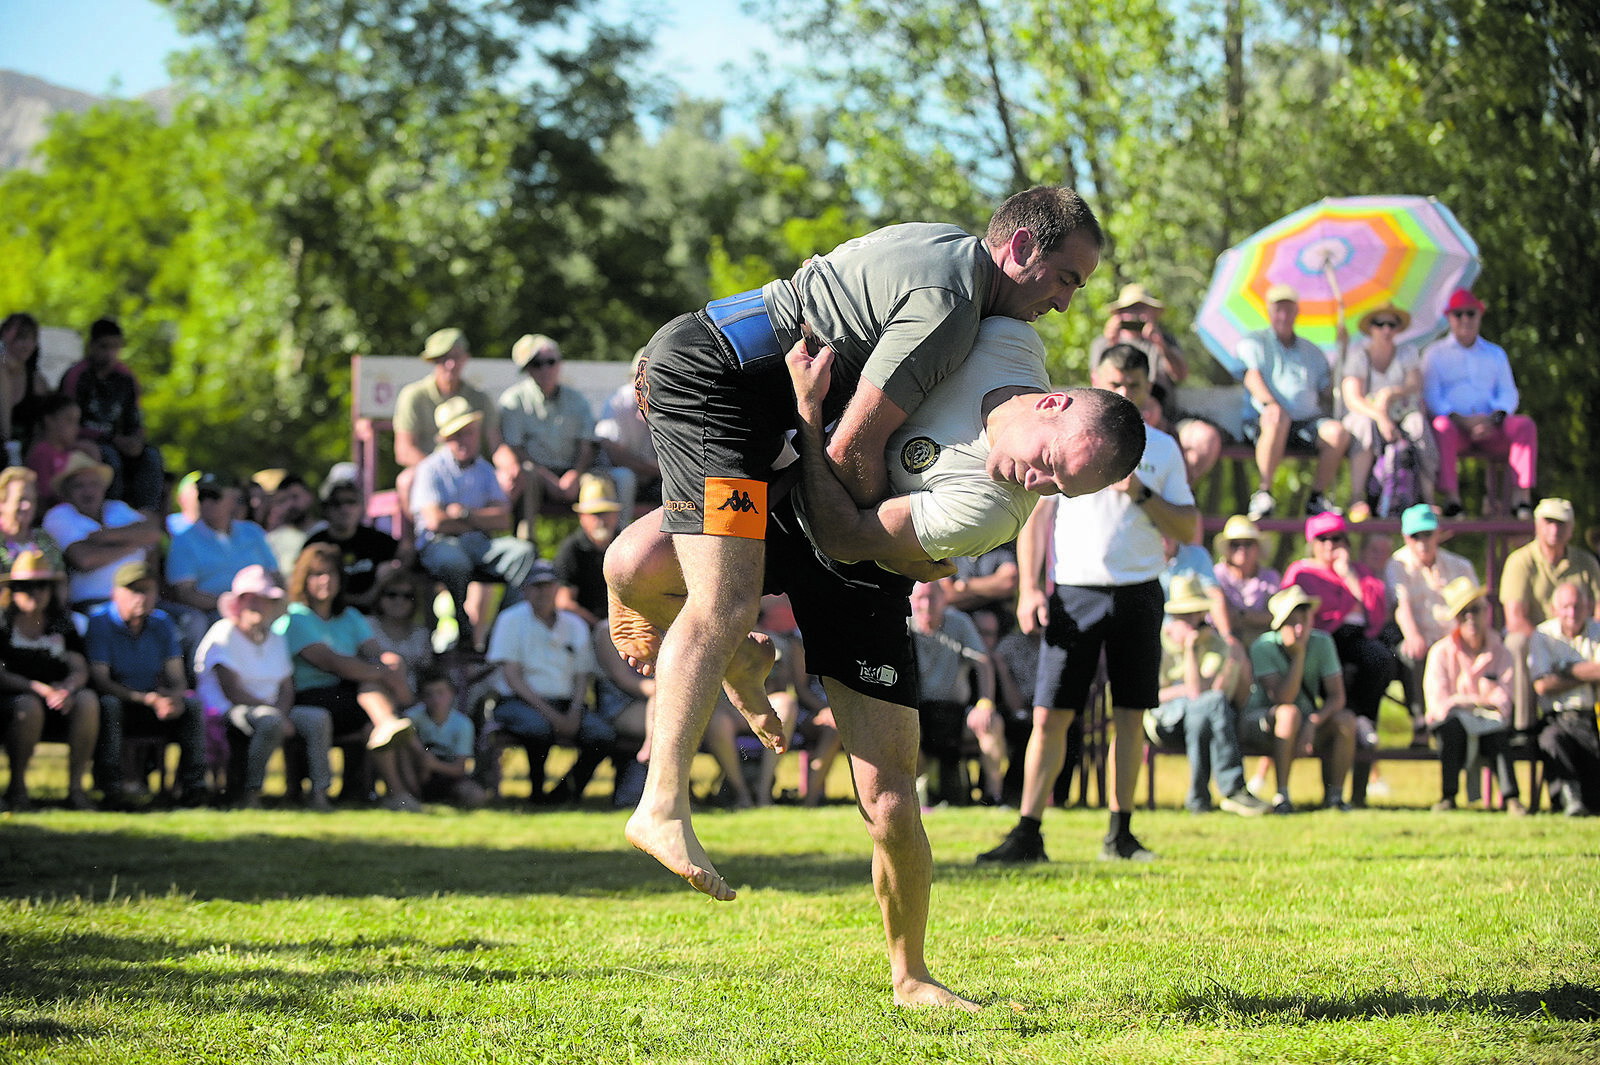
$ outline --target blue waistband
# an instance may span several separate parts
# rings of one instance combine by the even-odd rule
[[[709,302],[706,308],[707,315],[733,348],[742,370],[752,372],[768,369],[780,362],[784,354],[764,302],[760,288]]]

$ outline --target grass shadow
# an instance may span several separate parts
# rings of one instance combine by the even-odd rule
[[[1179,996],[1173,1005],[1187,1023],[1213,1023],[1230,1018],[1247,1021],[1296,1021],[1313,1022],[1374,1020],[1403,1015],[1471,1013],[1499,1015],[1520,1020],[1545,1017],[1553,1021],[1600,1022],[1600,988],[1566,982],[1543,989],[1509,989],[1503,992],[1467,991],[1445,995],[1419,995],[1378,990],[1344,997],[1245,994],[1221,987],[1214,992]]]

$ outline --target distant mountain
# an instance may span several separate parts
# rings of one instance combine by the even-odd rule
[[[84,112],[107,98],[53,85],[33,76],[0,69],[0,171],[37,165],[30,157],[34,147],[47,134],[50,118],[62,111]],[[175,92],[169,87],[153,91],[138,98],[150,104],[162,115],[170,114]]]

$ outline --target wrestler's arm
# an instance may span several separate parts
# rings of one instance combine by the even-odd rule
[[[828,389],[833,352],[828,347],[811,356],[802,340],[787,355],[796,394],[800,425],[797,434],[810,532],[819,550],[842,562],[877,561],[893,567],[927,563],[931,559],[919,541],[913,522],[909,495],[892,497],[866,509],[859,508],[824,456],[822,401]],[[950,571],[941,563],[940,574]],[[921,577],[922,569],[908,575]]]
[[[858,507],[869,507],[883,499],[889,489],[883,455],[889,438],[906,420],[908,413],[896,404],[878,387],[863,378],[848,404],[826,449],[826,456],[835,476]]]

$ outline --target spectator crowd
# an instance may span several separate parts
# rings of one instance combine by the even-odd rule
[[[1442,812],[1477,793],[1476,765],[1489,768],[1505,811],[1526,813],[1513,759],[1538,759],[1556,807],[1580,817],[1599,805],[1600,563],[1578,538],[1572,502],[1535,496],[1538,426],[1522,414],[1507,352],[1479,335],[1486,307],[1466,289],[1448,300],[1446,334],[1419,352],[1395,343],[1412,316],[1393,304],[1368,311],[1330,354],[1295,333],[1299,295],[1285,284],[1269,289],[1270,327],[1240,342],[1242,440],[1182,408],[1191,365],[1144,286],[1126,286],[1090,350],[1092,383],[1132,400],[1149,426],[1143,461],[1128,479],[1087,497],[1046,499],[1013,546],[959,562],[957,575],[917,587],[907,610],[919,660],[925,804],[1014,806],[1019,825],[980,862],[1043,861],[1043,814],[1066,793],[1090,707],[1108,705],[1110,821],[1100,857],[1144,862],[1156,856],[1132,831],[1136,786],[1148,745],[1188,758],[1187,810],[1288,815],[1309,804],[1344,811],[1383,797],[1379,717],[1395,714],[1414,751],[1437,749]],[[9,460],[0,475],[0,689],[9,771],[6,808],[30,808],[29,764],[40,742],[67,746],[67,806],[226,805],[373,803],[408,812],[439,802],[474,807],[502,798],[501,757],[509,746],[527,751],[533,805],[580,802],[608,760],[618,806],[637,797],[648,755],[653,684],[611,646],[603,557],[620,528],[660,503],[660,472],[629,384],[597,411],[561,378],[562,350],[549,336],[524,335],[509,352],[522,377],[497,398],[468,383],[468,338],[453,327],[427,337],[418,378],[399,393],[394,416],[397,521],[378,528],[357,469],[188,472],[174,482],[145,426],[121,328],[108,318],[90,325],[82,358],[53,387],[39,370],[38,322],[16,313],[1,322],[0,422]],[[760,623],[778,650],[768,693],[801,758],[795,801],[823,802],[838,738],[783,597],[768,597]],[[1528,538],[1485,583],[1471,560],[1445,547],[1464,512],[1457,464],[1467,454],[1507,465],[1504,516]],[[743,807],[775,801],[775,755],[755,743],[732,706],[719,706],[703,742],[722,774],[720,801]],[[1214,470],[1227,443],[1248,445],[1257,475],[1246,512],[1228,516],[1206,550],[1194,486]],[[1291,455],[1313,462],[1299,557],[1279,572],[1268,561],[1279,469]],[[1318,760],[1321,795],[1290,795],[1294,761]],[[534,530],[551,519],[570,529],[550,558],[541,558]],[[576,751],[562,777],[544,779],[552,746]],[[273,758],[283,761],[283,796],[265,794]],[[1396,542],[1369,520],[1397,519]]]

